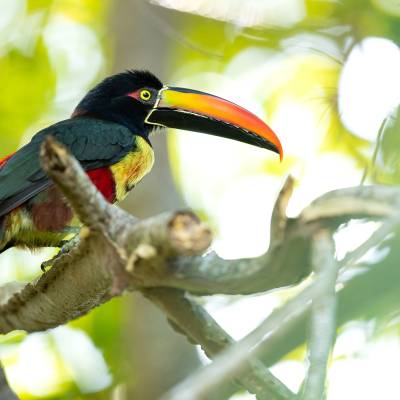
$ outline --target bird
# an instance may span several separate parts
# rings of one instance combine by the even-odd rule
[[[67,201],[41,167],[40,158],[41,145],[49,135],[66,147],[79,162],[89,178],[109,203],[119,203],[151,169],[154,162],[154,154],[150,139],[151,133],[160,127],[172,128],[209,134],[242,142],[264,148],[283,156],[281,143],[271,128],[259,118],[242,107],[220,97],[201,91],[165,85],[151,72],[142,70],[127,70],[106,78],[89,91],[78,104],[69,118],[56,123],[36,133],[29,142],[14,153],[0,160],[0,253],[12,247],[35,249],[43,247],[61,247],[68,235],[79,232],[80,224]]]

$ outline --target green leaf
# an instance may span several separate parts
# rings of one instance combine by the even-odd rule
[[[400,184],[400,107],[398,107],[385,120],[382,127],[382,133],[378,139],[375,164],[372,167],[372,178],[374,182],[384,184]]]

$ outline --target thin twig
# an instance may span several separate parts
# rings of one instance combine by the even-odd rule
[[[262,357],[263,361],[267,360],[269,365],[285,354],[301,344],[305,338],[295,341],[288,339],[289,331],[297,330],[302,332],[300,336],[304,335],[302,327],[305,325],[305,321],[310,311],[310,303],[306,303],[299,307],[302,308],[297,315],[291,319],[290,324],[279,326],[266,340]],[[347,285],[339,292],[344,292],[353,281],[357,280],[357,276],[349,279],[347,272],[346,266],[350,266],[355,263],[369,251],[379,245],[391,234],[400,227],[400,213],[392,219],[386,219],[378,229],[368,239],[355,249],[346,255],[346,256],[339,264],[340,270],[337,282],[338,284]],[[270,349],[276,349],[278,343],[282,343],[282,340],[290,341],[289,345],[283,349],[279,349],[277,353]],[[349,316],[348,314],[344,321],[348,320]]]
[[[348,266],[354,263],[364,256],[368,251],[377,246],[389,235],[395,231],[399,227],[400,223],[400,212],[391,218],[388,218],[384,220],[379,228],[364,242],[357,248],[346,255],[343,260],[340,261],[340,267]],[[340,282],[340,276],[339,279]]]
[[[313,255],[313,267],[317,279],[325,289],[320,296],[316,297],[312,300],[311,315],[309,346],[309,369],[305,380],[303,392],[301,396],[302,400],[320,400],[324,398],[325,394],[326,384],[327,366],[335,336],[336,322],[336,308],[337,304],[336,299],[335,285],[338,273],[339,265],[336,261],[334,255],[334,245],[331,233],[327,230],[322,230],[314,236]]]
[[[176,386],[165,396],[163,400],[196,400],[206,398],[208,394],[213,392],[220,384],[229,380],[244,370],[248,360],[256,356],[263,348],[265,339],[278,327],[282,329],[293,318],[310,302],[313,297],[321,295],[323,288],[318,281],[310,285],[302,292],[294,298],[290,300],[282,307],[275,311],[253,331],[248,336],[232,345],[218,356],[213,363],[193,374],[181,383]],[[190,388],[190,395],[188,389],[188,388]]]
[[[180,290],[165,288],[156,288],[154,289],[146,289],[141,292],[161,309],[179,330],[179,331],[187,336],[190,341],[200,345],[209,358],[213,358],[223,350],[235,342],[220,326],[207,311],[193,300],[186,294]],[[257,360],[253,360],[248,362],[243,372],[237,377],[237,381],[251,393],[256,394],[258,400],[279,400],[294,399],[294,394],[266,368]],[[191,399],[191,387],[187,387],[187,392],[182,395],[182,399],[187,400]]]
[[[288,205],[294,189],[295,180],[290,174],[286,180],[280,192],[276,201],[272,212],[270,234],[270,247],[277,243],[282,241],[285,235],[287,224],[289,220],[286,213]]]
[[[362,273],[349,276],[347,266],[352,266],[356,263],[370,250],[380,245],[400,228],[400,213],[392,219],[387,219],[383,221],[381,226],[364,242],[354,250],[347,254],[345,258],[339,262],[340,271],[337,281],[340,314],[338,315],[340,324],[360,316],[360,310],[365,309],[357,302],[368,304],[372,294],[366,294],[371,292],[371,281],[367,281],[366,274],[373,276],[380,274],[375,271],[376,268],[385,270],[389,275],[390,279],[397,279],[397,272],[388,272],[387,268],[384,266],[386,257],[382,260],[377,262],[377,267],[371,266]],[[264,348],[260,357],[267,365],[272,365],[283,356],[301,345],[306,339],[306,332],[305,327],[308,323],[311,307],[311,303],[306,303],[300,306],[302,308],[296,316],[291,319],[290,324],[279,326],[266,340]],[[377,281],[377,290],[384,291],[392,287],[389,283],[380,282],[378,278],[371,278]],[[355,287],[357,294],[350,294]],[[352,304],[355,300],[358,304]]]
[[[372,168],[375,164],[383,133],[385,129],[387,122],[390,117],[388,116],[383,119],[383,120],[379,128],[377,138],[375,143],[373,155],[371,161],[371,166]],[[364,168],[364,169],[362,177],[360,182],[360,186],[363,186],[368,175],[369,170],[368,165]]]

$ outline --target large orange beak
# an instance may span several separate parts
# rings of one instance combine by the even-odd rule
[[[279,154],[281,161],[283,156],[282,146],[278,138],[268,125],[259,118],[245,109],[229,101],[204,92],[174,87],[165,87],[160,90],[156,103],[146,118],[146,122],[150,124],[185,130],[205,133],[243,142],[268,149]]]

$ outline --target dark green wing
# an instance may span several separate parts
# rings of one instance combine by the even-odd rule
[[[46,135],[52,135],[58,141],[65,145],[80,162],[85,170],[90,170],[109,166],[117,162],[135,148],[135,136],[128,128],[116,123],[89,118],[80,117],[59,122],[37,133],[30,142],[15,153],[0,170],[0,217],[6,214],[51,185],[51,182],[41,167],[39,157],[40,147]]]

